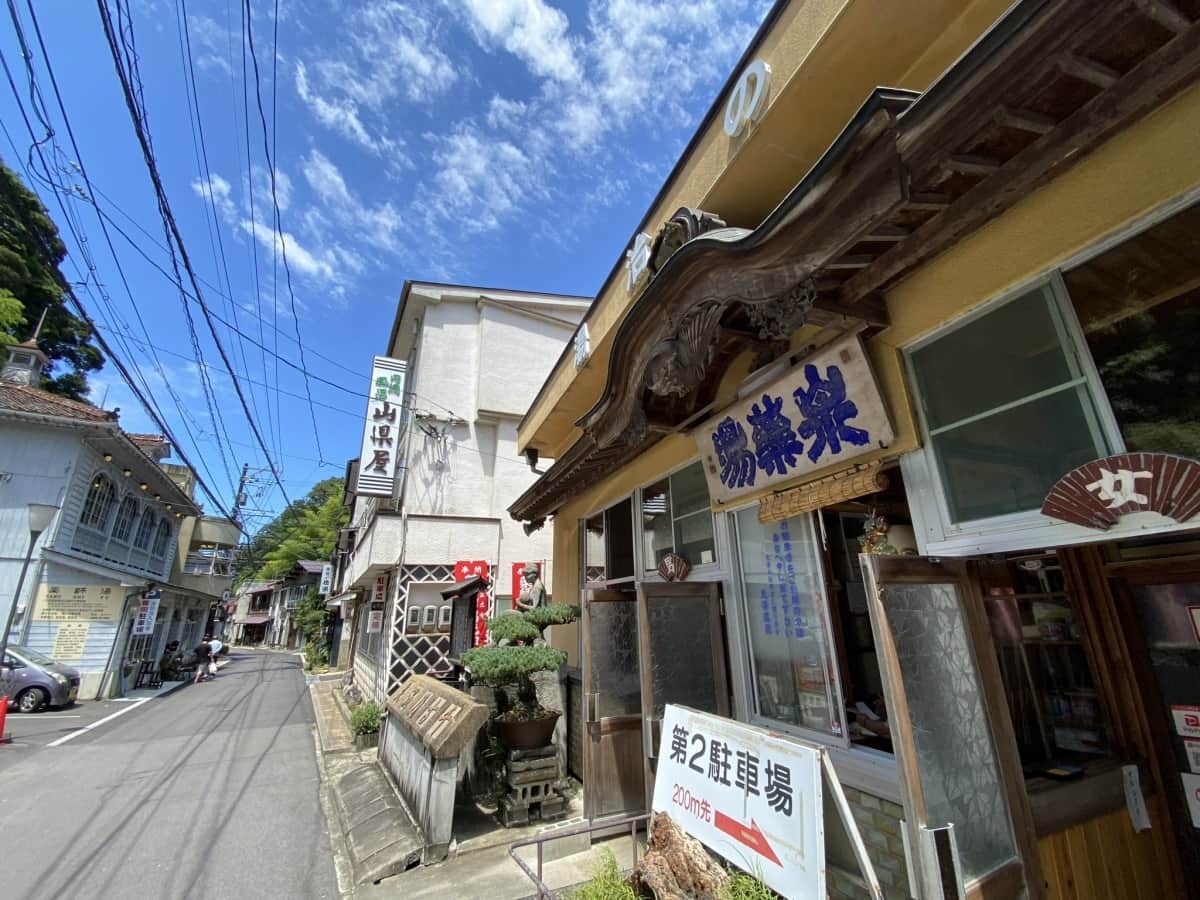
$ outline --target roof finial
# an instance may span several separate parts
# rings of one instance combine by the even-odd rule
[[[30,340],[36,343],[38,339],[46,317],[49,307],[45,306],[42,311],[38,323]]]

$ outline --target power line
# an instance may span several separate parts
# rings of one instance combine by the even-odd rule
[[[292,316],[310,411],[318,456],[323,459],[316,419],[316,414],[312,404],[311,387],[308,376],[304,345],[301,338],[299,320],[287,251],[287,244],[283,231],[277,194],[275,165],[268,139],[267,123],[262,101],[261,84],[257,55],[255,49],[249,0],[244,0],[245,22],[247,41],[253,66],[256,100],[263,136],[263,149],[269,173],[270,189],[274,213],[274,226],[283,263]],[[276,52],[272,55],[277,59],[277,18],[275,25]],[[275,85],[273,81],[272,88],[274,97]],[[276,2],[275,12],[277,16],[278,7]]]
[[[197,449],[199,444],[188,423],[185,408],[166,375],[156,354],[146,326],[104,221],[98,215],[98,220],[106,243],[139,326],[145,336],[152,362],[156,371],[181,414],[183,427]],[[27,0],[27,5],[36,37],[51,84],[57,105],[75,155],[75,164],[90,193],[92,186],[79,145],[72,127],[32,1]],[[77,232],[68,215],[68,223],[100,293],[102,301],[116,314],[97,275],[97,269],[87,249],[86,236]],[[27,50],[19,19],[13,3],[9,0],[9,10],[21,44]],[[214,433],[223,462],[225,457],[219,442],[219,436]],[[226,464],[226,475],[232,488],[232,477]],[[36,83],[32,81],[32,67],[30,66],[32,89],[36,91]],[[60,200],[59,204],[66,216],[68,212]],[[143,375],[143,387],[151,393]],[[205,469],[211,479],[212,475],[205,462]],[[157,410],[163,419],[161,407]],[[58,192],[58,185],[52,185]]]
[[[232,380],[232,384],[251,429],[273,473],[285,501],[289,506],[291,502],[278,475],[257,423],[252,415],[236,375],[221,343],[212,317],[203,298],[196,276],[163,186],[144,121],[144,112],[139,110],[128,75],[121,65],[121,55],[113,30],[113,26],[106,0],[96,0],[114,64],[147,168],[153,183],[164,223],[178,248],[180,258],[189,276],[193,290],[210,330],[219,355]],[[117,0],[118,10],[121,3]]]

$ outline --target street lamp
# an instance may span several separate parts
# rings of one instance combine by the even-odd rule
[[[49,526],[59,507],[46,504],[28,503],[28,524],[30,535],[27,551],[3,630],[0,634],[0,663],[2,663],[8,644],[8,639],[22,592],[23,586],[32,557],[35,545],[39,537]]]

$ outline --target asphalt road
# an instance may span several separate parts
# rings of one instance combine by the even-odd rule
[[[58,747],[45,746],[0,767],[0,893],[6,898],[239,898],[334,898],[338,896],[326,824],[321,809],[310,700],[298,658],[291,654],[238,650],[217,679],[156,698]]]

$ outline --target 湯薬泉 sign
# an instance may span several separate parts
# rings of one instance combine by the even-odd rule
[[[760,729],[670,704],[664,714],[652,810],[666,813],[676,824],[713,851],[749,873],[757,875],[784,898],[825,898],[825,862],[821,751]]]
[[[701,453],[711,497],[718,503],[836,466],[891,444],[895,433],[860,340],[854,335],[821,349],[782,377],[711,418],[693,433]]]
[[[392,496],[400,455],[406,368],[406,362],[385,357],[374,356],[355,492],[361,495]]]

